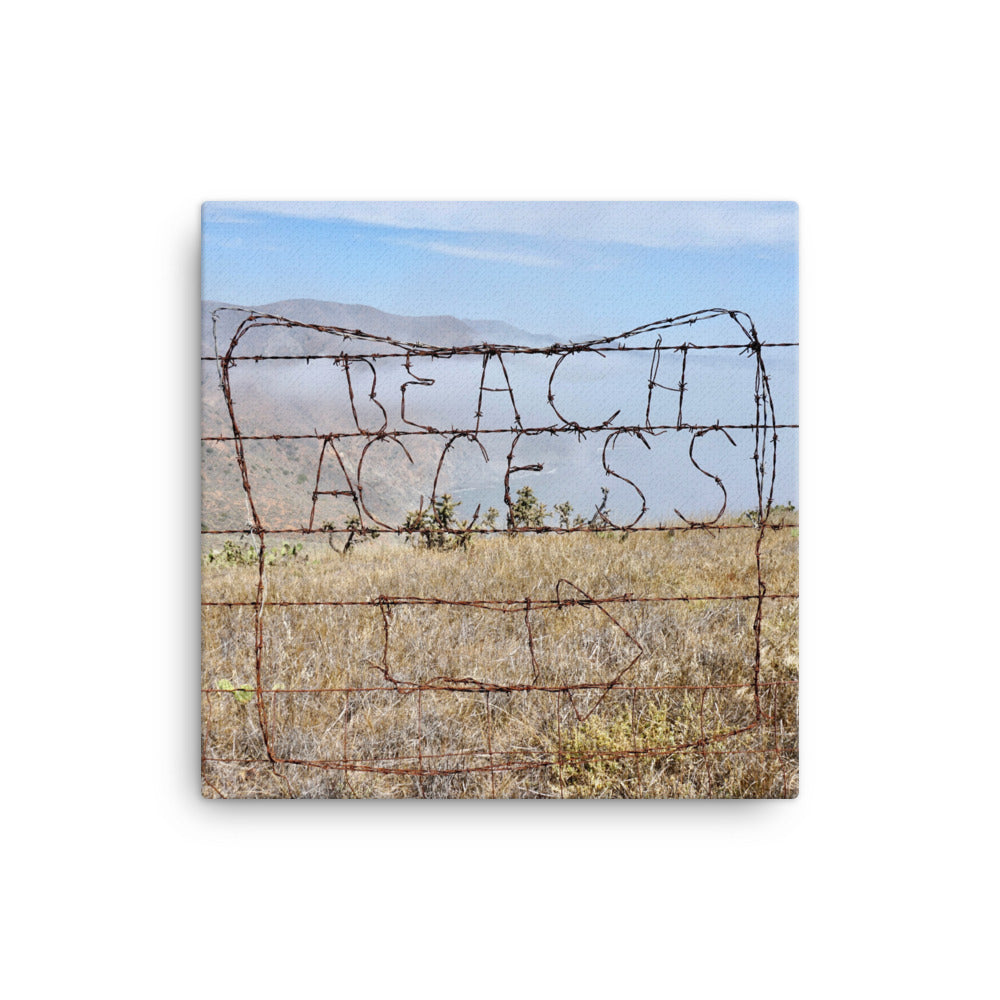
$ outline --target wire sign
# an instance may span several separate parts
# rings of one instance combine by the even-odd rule
[[[776,504],[776,488],[794,480],[796,422],[782,422],[779,389],[794,401],[795,385],[776,376],[798,345],[762,342],[748,314],[713,308],[655,322],[612,337],[550,346],[490,343],[441,347],[226,307],[212,314],[213,350],[203,362],[203,789],[208,797],[789,797],[797,794],[798,518],[793,503]]]

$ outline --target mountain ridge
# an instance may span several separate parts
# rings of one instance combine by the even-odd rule
[[[369,305],[340,303],[313,299],[287,299],[254,306],[241,306],[214,300],[202,300],[202,345],[204,353],[215,353],[212,338],[212,311],[219,308],[240,309],[277,316],[310,325],[336,327],[399,341],[445,347],[465,347],[487,343],[507,343],[519,346],[549,346],[553,340],[529,332],[500,320],[482,319],[478,320],[464,319],[449,315],[411,316],[389,313]],[[253,338],[253,353],[305,353],[322,350],[329,346],[328,335],[313,330],[261,327],[247,335]],[[217,327],[220,352],[240,321],[236,312],[221,315]]]

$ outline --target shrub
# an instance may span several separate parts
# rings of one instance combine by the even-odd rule
[[[216,562],[220,562],[231,565],[251,565],[256,563],[258,559],[258,551],[254,546],[248,543],[239,543],[228,539],[224,541],[222,550],[212,550],[203,557],[203,561],[207,564],[212,564]]]
[[[797,508],[789,501],[784,505],[772,505],[769,510],[768,517],[775,514],[792,514],[797,513]],[[754,507],[745,511],[740,515],[740,519],[747,521],[755,526],[759,526],[761,520],[759,510]]]
[[[571,517],[573,510],[572,505],[567,501],[553,506],[558,515],[560,528],[567,529],[571,527]]]
[[[518,490],[516,502],[510,508],[511,527],[542,527],[548,515],[546,507],[538,499],[528,485]]]
[[[203,562],[207,565],[219,562],[229,565],[256,565],[259,558],[259,549],[250,543],[238,543],[232,540],[225,540],[222,550],[213,550],[203,555]],[[279,560],[284,561],[295,559],[304,547],[302,543],[291,544],[286,541],[279,550],[268,550],[265,554],[265,565],[272,565]]]
[[[466,549],[471,541],[472,528],[467,520],[458,521],[455,514],[462,501],[455,501],[450,493],[435,499],[431,507],[426,509],[422,507],[406,514],[403,527],[409,541],[416,545],[432,549],[448,550],[457,548]]]
[[[698,707],[693,697],[687,694],[679,707],[651,703],[638,713],[633,731],[633,715],[629,706],[621,704],[611,716],[594,715],[564,734],[561,747],[562,781],[566,792],[575,797],[634,797],[640,794],[638,775],[641,770],[650,772],[650,763],[634,750],[661,749],[691,743],[699,738]],[[669,755],[650,758],[654,769],[647,780],[690,757],[690,751],[681,750]]]

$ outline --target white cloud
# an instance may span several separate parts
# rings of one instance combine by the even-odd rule
[[[459,246],[437,241],[422,242],[418,241],[393,241],[414,248],[458,257],[536,267],[559,267],[562,262],[553,258],[528,253],[485,250],[480,248]]]
[[[307,219],[345,220],[397,228],[437,231],[500,233],[556,239],[672,248],[693,247],[719,248],[739,246],[792,244],[797,240],[797,206],[788,202],[384,202],[247,202],[213,203],[219,212],[281,215]]]

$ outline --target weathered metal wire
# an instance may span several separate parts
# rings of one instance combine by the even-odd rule
[[[254,683],[252,692],[264,754],[260,757],[222,757],[203,754],[203,764],[224,763],[270,768],[293,795],[285,767],[401,775],[416,777],[419,795],[426,777],[487,772],[495,796],[497,774],[555,767],[564,786],[561,712],[555,712],[559,749],[553,754],[535,750],[505,751],[494,746],[492,695],[519,692],[565,699],[578,722],[586,721],[613,690],[631,693],[633,748],[577,755],[574,760],[663,758],[686,750],[701,753],[711,782],[711,758],[752,753],[775,754],[784,774],[785,758],[776,715],[768,715],[761,695],[793,682],[761,680],[762,625],[766,603],[797,601],[798,593],[769,593],[761,551],[766,532],[795,526],[772,518],[779,430],[797,428],[797,424],[778,423],[765,361],[766,350],[797,347],[794,342],[762,343],[750,316],[739,310],[708,309],[651,323],[612,337],[541,347],[506,344],[485,344],[445,347],[397,340],[350,329],[299,322],[285,317],[223,307],[213,312],[213,338],[220,314],[234,311],[242,316],[224,354],[201,358],[216,365],[232,433],[203,436],[203,442],[231,442],[248,512],[247,530],[257,546],[257,588],[252,600],[203,600],[204,608],[253,608]],[[755,587],[751,592],[724,594],[589,594],[569,579],[559,579],[553,596],[526,595],[519,599],[470,598],[465,600],[411,595],[380,595],[374,598],[289,600],[267,597],[267,537],[274,535],[358,532],[358,527],[314,526],[319,496],[350,497],[360,525],[366,519],[381,532],[407,536],[420,529],[377,519],[366,504],[362,474],[366,456],[375,442],[391,442],[413,461],[403,439],[434,435],[445,441],[436,469],[429,508],[436,515],[437,488],[446,454],[460,439],[475,443],[488,459],[481,435],[512,434],[504,482],[504,503],[511,511],[510,473],[542,468],[537,464],[513,465],[516,446],[521,437],[570,434],[579,438],[603,434],[603,472],[632,486],[642,502],[639,514],[627,524],[614,524],[600,509],[588,523],[558,526],[518,524],[509,516],[506,528],[478,524],[478,509],[470,524],[458,529],[439,521],[434,530],[446,535],[529,533],[708,531],[739,530],[754,532]],[[646,651],[641,641],[610,609],[619,606],[699,602],[748,602],[754,606],[752,674],[741,684],[647,685],[628,677]],[[531,677],[526,683],[499,683],[486,676],[441,676],[419,679],[397,675],[391,664],[393,609],[401,607],[456,608],[522,616]],[[345,687],[279,688],[265,684],[264,612],[266,608],[377,607],[382,621],[382,655],[368,665],[383,683]],[[416,699],[417,754],[360,759],[348,753],[345,721],[342,756],[312,760],[289,756],[277,750],[270,700],[308,695],[344,695],[343,717],[350,718],[351,698],[378,691]],[[343,367],[354,429],[308,433],[243,434],[237,417],[230,371],[239,363],[324,361]],[[649,508],[646,496],[634,482],[608,466],[608,452],[622,435],[639,438],[670,432],[689,432],[691,465],[722,488],[722,507],[711,521],[692,521],[676,511],[683,524],[640,525]],[[558,408],[553,381],[560,366],[570,356],[624,351],[651,353],[644,424],[614,424],[620,409],[600,424],[583,425],[565,418]],[[594,608],[632,648],[634,654],[608,677],[576,683],[548,683],[537,657],[533,619],[570,608]],[[247,441],[321,441],[308,526],[266,525],[255,499],[244,445]],[[754,423],[690,424],[682,420],[689,351],[739,351],[754,362]],[[415,358],[481,357],[474,427],[443,429],[406,417],[406,388],[432,386],[435,380],[412,371]],[[725,485],[696,462],[695,441],[718,431],[734,443],[729,430],[753,431],[757,511],[751,523],[720,523],[729,502]],[[486,747],[435,754],[423,750],[423,694],[432,692],[485,697]],[[638,692],[689,691],[700,696],[700,736],[670,746],[638,746],[635,701]],[[555,418],[551,424],[526,427],[519,412],[505,358],[526,355],[555,359],[548,381],[547,402]],[[240,354],[237,349],[248,332],[265,327],[320,333],[344,342],[340,352],[291,354]],[[705,699],[709,692],[743,690],[752,694],[755,714],[748,724],[713,733],[705,733]],[[406,427],[390,431],[388,411],[378,397],[376,361],[401,358],[408,379],[400,387],[400,416]],[[743,336],[738,343],[663,343],[662,331],[690,327],[709,319],[731,320]],[[364,366],[372,378],[366,398],[382,412],[382,424],[373,430],[361,427],[351,366]],[[482,426],[485,392],[506,393],[515,418],[511,427]],[[677,393],[677,418],[672,424],[651,423],[653,388]],[[727,747],[735,736],[772,726],[771,745],[763,750]],[[661,358],[665,350],[681,354],[681,378],[675,387],[658,382]],[[321,473],[328,451],[334,456],[348,489],[320,490]],[[353,480],[337,442],[349,439],[364,441]],[[205,688],[206,726],[210,724],[211,702],[232,692]],[[233,528],[203,526],[203,535],[233,535]],[[600,691],[597,700],[579,705],[574,696]],[[642,334],[656,334],[654,345],[633,342]],[[437,765],[440,759],[465,761],[450,767]],[[206,775],[206,788],[226,797]],[[491,359],[500,364],[488,386]]]

